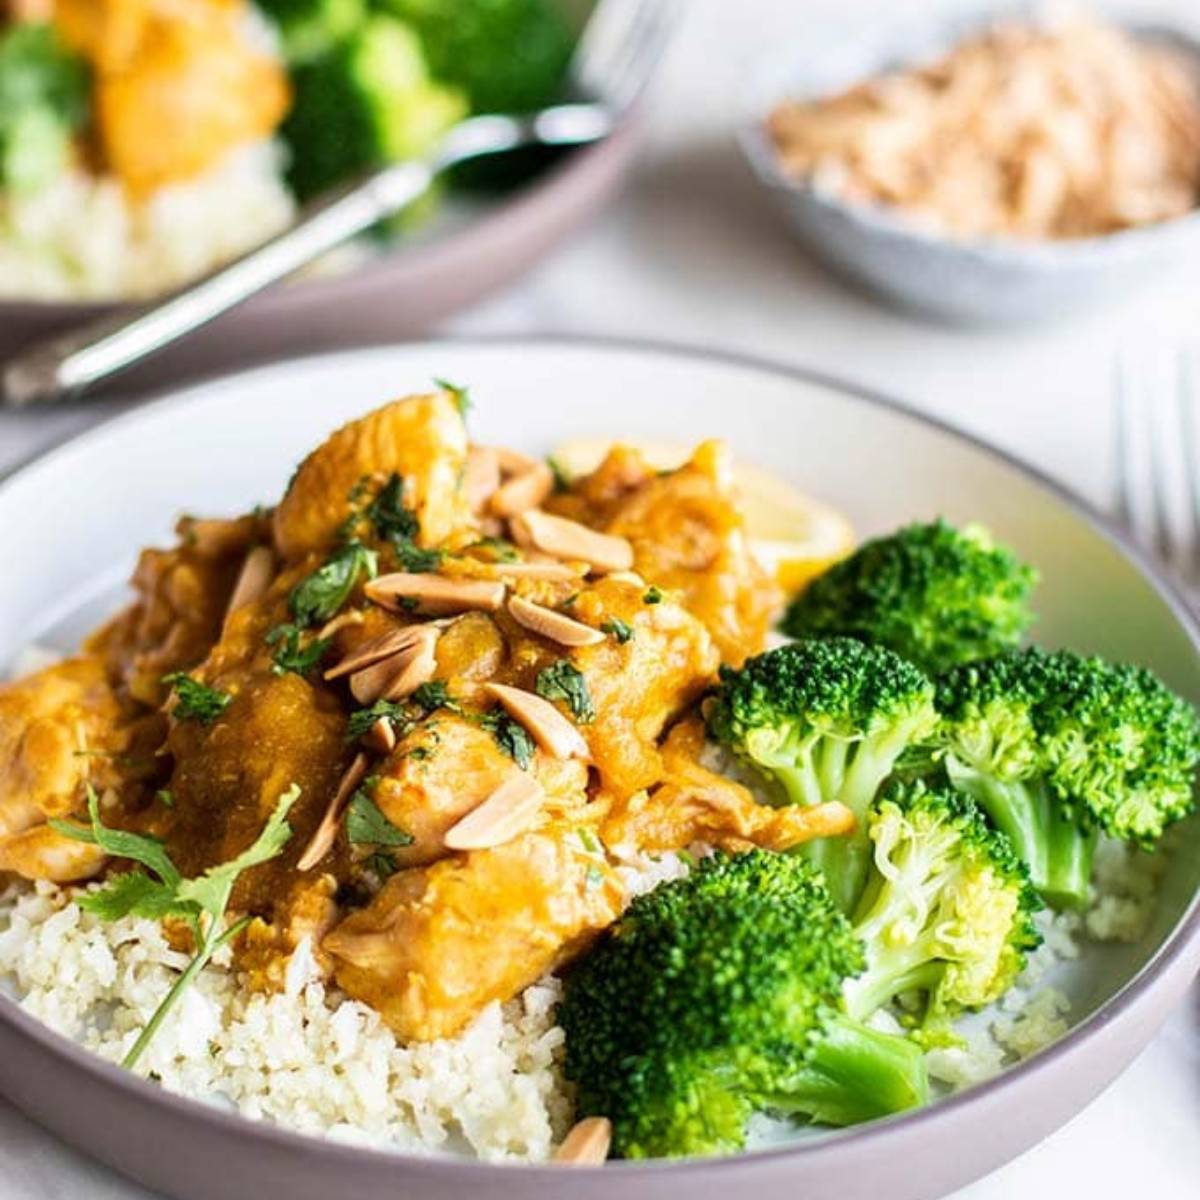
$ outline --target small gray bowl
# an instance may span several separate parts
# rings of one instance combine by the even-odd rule
[[[756,176],[780,202],[804,245],[831,268],[889,301],[953,323],[1008,324],[1055,318],[1072,310],[1123,295],[1164,268],[1200,255],[1200,209],[1177,219],[1097,237],[1059,241],[1024,242],[1013,239],[958,240],[917,226],[897,210],[848,201],[782,172],[765,128],[765,117],[781,99],[828,96],[879,73],[931,59],[1001,17],[1036,18],[1037,4],[993,3],[956,14],[865,30],[828,54],[788,58],[762,74],[751,98],[748,117],[739,124],[738,140]],[[1200,35],[1173,25],[1142,20],[1125,21],[1110,16],[1140,36],[1169,44],[1195,59],[1200,72]]]

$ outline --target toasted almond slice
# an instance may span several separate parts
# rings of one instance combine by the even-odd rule
[[[363,624],[366,618],[364,612],[360,609],[349,609],[337,615],[324,624],[318,631],[317,636],[323,639],[329,638],[344,628]]]
[[[579,647],[597,644],[605,640],[603,633],[560,612],[517,596],[511,596],[507,609],[517,623],[535,633],[566,647]]]
[[[432,679],[437,668],[436,653],[436,646],[438,638],[436,631],[428,630],[428,636],[414,646],[412,650],[403,652],[410,658],[396,675],[387,685],[383,693],[383,698],[394,701],[411,695],[418,687]]]
[[[586,563],[576,566],[558,561],[522,561],[480,564],[486,568],[486,576],[502,579],[531,579],[540,581],[563,582],[580,581],[586,573]]]
[[[590,760],[590,750],[581,732],[550,702],[530,692],[506,685],[490,683],[485,685],[485,692],[497,700],[507,712],[527,730],[541,749],[559,760],[574,758]]]
[[[513,476],[525,474],[535,466],[544,465],[539,459],[507,447],[497,447],[492,451],[496,456],[499,467],[506,476]]]
[[[624,538],[603,534],[577,522],[534,509],[514,517],[510,524],[519,542],[523,539],[544,552],[564,560],[587,562],[593,569],[601,571],[626,571],[632,567],[634,558],[632,545]]]
[[[419,641],[421,626],[410,626],[394,630],[360,645],[324,673],[324,679],[331,680],[352,673],[391,657]]]
[[[396,573],[378,577],[366,585],[365,592],[370,599],[381,606],[396,611],[418,611],[432,615],[446,615],[470,610],[497,611],[503,603],[506,589],[502,581],[447,578],[433,573]]]
[[[553,490],[554,484],[553,472],[546,463],[534,462],[528,469],[504,483],[490,498],[489,509],[495,516],[510,517],[534,508],[543,503]]]
[[[389,754],[394,748],[397,741],[395,731],[391,721],[385,717],[380,717],[362,737],[362,744],[379,754]]]
[[[553,1161],[562,1165],[591,1166],[603,1164],[607,1160],[612,1138],[612,1125],[607,1117],[588,1117],[573,1126],[555,1153]]]
[[[497,451],[489,447],[473,446],[468,451],[463,487],[472,512],[479,513],[485,508],[490,498],[501,486],[501,467]]]
[[[426,625],[413,626],[413,636],[403,647],[389,656],[351,674],[349,681],[351,693],[359,703],[368,704],[378,699],[397,699],[408,694],[431,676],[436,666],[435,651],[439,631]]]
[[[273,551],[267,546],[260,545],[253,548],[246,555],[227,605],[225,620],[226,626],[233,612],[261,598],[266,592],[275,574],[275,560]]]
[[[461,851],[487,849],[507,843],[527,829],[537,817],[544,799],[543,789],[536,779],[525,771],[515,769],[482,803],[452,826],[443,837],[447,849]]]
[[[615,582],[627,583],[640,588],[646,588],[646,580],[634,570],[613,572],[607,576],[608,580]]]
[[[307,871],[321,860],[333,845],[339,821],[351,795],[365,777],[367,769],[367,756],[359,752],[343,775],[318,828],[297,863],[297,870]]]

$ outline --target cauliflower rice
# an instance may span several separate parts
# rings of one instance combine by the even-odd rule
[[[562,1071],[564,1035],[554,1016],[562,985],[553,977],[542,979],[506,1005],[493,1003],[458,1038],[401,1046],[374,1010],[321,982],[307,943],[291,959],[283,992],[267,995],[249,992],[231,969],[227,949],[205,970],[151,1042],[142,1063],[151,1076],[170,1090],[299,1131],[405,1151],[473,1154],[490,1162],[545,1161],[572,1123],[573,1099]],[[0,896],[0,986],[33,1016],[112,1062],[119,1062],[187,959],[168,945],[157,922],[132,917],[105,924],[73,903],[73,889],[19,883]],[[1148,927],[1161,860],[1106,841],[1097,854],[1097,897],[1087,914],[1041,914],[1044,945],[1032,955],[1020,983],[995,1008],[963,1023],[961,1045],[929,1051],[929,1072],[945,1091],[972,1085],[1035,1053],[1068,1030],[1068,997],[1044,981],[1058,964],[1078,957],[1085,939],[1137,941]],[[619,869],[633,893],[686,873],[686,858],[667,855],[632,859]],[[769,1133],[752,1127],[754,1139],[779,1140],[779,1122]],[[899,1027],[886,1013],[877,1023]]]

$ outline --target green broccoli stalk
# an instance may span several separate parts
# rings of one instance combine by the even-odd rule
[[[845,984],[847,1012],[863,1019],[902,994],[916,992],[925,997],[923,1025],[940,1025],[961,1012],[986,1006],[1010,988],[1024,967],[1027,953],[1042,941],[1032,918],[1043,905],[1023,864],[1004,835],[991,828],[973,802],[947,786],[931,790],[921,783],[891,786],[868,815],[867,830],[874,848],[874,866],[854,920],[854,929],[866,948],[866,970]]]
[[[976,524],[959,531],[941,519],[930,524],[911,524],[886,537],[871,540],[813,581],[791,604],[782,623],[784,631],[795,638],[844,634],[889,648],[931,673],[1015,647],[1033,619],[1027,604],[1038,574]]]
[[[371,17],[350,37],[337,43],[326,53],[296,66],[292,75],[294,102],[282,130],[292,155],[287,180],[298,197],[303,201],[367,170],[418,155],[430,149],[442,132],[465,114],[466,106],[459,93],[431,82],[416,36],[403,24],[387,17]]]
[[[558,1016],[566,1035],[566,1074],[577,1086],[581,1114],[607,1116],[613,1123],[615,1152],[622,1157],[668,1157],[717,1153],[742,1147],[749,1115],[766,1108],[835,1124],[884,1115],[926,1102],[928,1090],[921,1049],[906,1039],[870,1031],[838,1012],[843,981],[863,966],[863,949],[811,866],[796,856],[754,851],[736,857],[717,855],[702,861],[691,874],[635,899],[621,920],[570,970]]]
[[[68,161],[72,138],[87,120],[90,98],[90,78],[85,63],[60,43],[51,25],[19,23],[0,33],[0,187],[16,191],[37,191],[61,172]]]
[[[1167,825],[1192,811],[1194,774],[1200,754],[1200,721],[1191,705],[1171,692],[1149,671],[1063,651],[1028,649],[953,669],[937,681],[937,703],[942,717],[933,741],[951,784],[978,802],[995,826],[1004,832],[1029,868],[1035,886],[1055,905],[1079,905],[1087,899],[1093,849],[1099,832],[1151,849]]]
[[[292,64],[308,61],[328,52],[340,41],[353,35],[367,19],[367,0],[258,0],[259,8],[276,24],[286,58]]]
[[[890,651],[847,638],[827,638],[790,644],[747,661],[741,669],[722,668],[719,690],[707,709],[709,733],[782,788],[789,802],[806,805],[837,801],[851,808],[859,826],[847,837],[810,841],[799,851],[820,867],[832,894],[845,912],[853,912],[865,880],[871,852],[863,818],[903,752],[929,737],[936,723],[932,684],[921,671]]]

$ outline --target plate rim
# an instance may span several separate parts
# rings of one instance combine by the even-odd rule
[[[875,1148],[918,1134],[941,1116],[960,1113],[1044,1077],[1153,992],[1158,981],[1200,942],[1200,892],[1197,888],[1184,912],[1148,960],[1106,1001],[1049,1047],[994,1076],[926,1107],[834,1133],[817,1141],[767,1148],[710,1159],[614,1161],[596,1167],[562,1167],[551,1162],[527,1164],[491,1163],[464,1157],[412,1153],[307,1134],[217,1108],[201,1100],[174,1093],[113,1064],[25,1012],[12,997],[0,992],[0,1021],[65,1064],[93,1076],[98,1083],[132,1093],[132,1098],[164,1106],[181,1120],[201,1121],[217,1134],[252,1143],[262,1141],[295,1154],[316,1154],[331,1161],[453,1176],[481,1183],[499,1173],[515,1181],[567,1172],[573,1177],[637,1177],[746,1169],[803,1158],[816,1159],[869,1145]],[[0,501],[25,474],[48,467],[97,435],[114,433],[145,418],[194,401],[204,389],[298,367],[316,360],[362,358],[398,351],[446,347],[577,349],[584,352],[635,354],[729,367],[823,388],[929,427],[976,451],[999,460],[1050,495],[1116,549],[1150,585],[1200,656],[1200,619],[1161,567],[1109,516],[1076,491],[1015,454],[883,390],[776,357],[673,340],[614,335],[545,332],[532,334],[451,335],[283,357],[247,369],[206,373],[155,391],[149,399],[104,419],[0,475]]]

